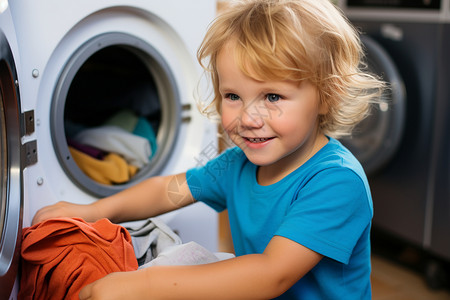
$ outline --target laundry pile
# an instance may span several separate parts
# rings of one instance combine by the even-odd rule
[[[17,299],[78,299],[78,293],[86,285],[95,281],[112,272],[137,270],[138,266],[131,241],[130,233],[121,226],[113,224],[108,219],[102,219],[94,223],[88,223],[78,218],[59,218],[45,221],[24,229],[22,233],[22,239],[21,255],[22,259],[20,288]]]
[[[140,169],[150,162],[150,160],[157,150],[156,136],[153,128],[146,118],[137,116],[132,110],[125,109],[116,113],[99,126],[86,128],[78,124],[65,123],[68,146],[72,156],[77,165],[87,176],[96,181],[103,184],[111,185],[124,183],[130,180]]]
[[[140,223],[135,223],[123,224],[131,235],[132,242],[137,260],[139,265],[139,269],[157,265],[193,265],[210,263],[235,257],[232,253],[212,252],[195,242],[182,243],[180,237],[168,226],[159,218],[150,218]]]
[[[213,253],[194,242],[183,244],[179,236],[172,231],[164,222],[157,218],[152,218],[143,221],[120,225],[112,224],[108,219],[102,219],[94,223],[88,223],[79,218],[58,218],[45,221],[24,229],[22,233],[21,264],[22,271],[18,300],[50,299],[54,300],[78,299],[79,292],[84,286],[113,272],[126,271],[131,271],[156,265],[190,265],[210,263],[233,257],[230,253]]]

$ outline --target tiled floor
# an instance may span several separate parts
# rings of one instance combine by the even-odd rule
[[[444,289],[438,290],[433,290],[429,289],[422,274],[399,264],[391,260],[377,255],[372,255],[372,268],[373,266],[372,277],[373,300],[450,300],[450,292]]]

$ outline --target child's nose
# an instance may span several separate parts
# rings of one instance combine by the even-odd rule
[[[261,111],[261,109],[258,105],[258,101],[254,101],[244,106],[241,112],[241,126],[245,128],[259,128],[263,126],[264,124],[264,117]]]

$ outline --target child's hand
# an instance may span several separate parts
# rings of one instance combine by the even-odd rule
[[[130,272],[118,272],[112,273],[86,286],[79,292],[79,300],[100,300],[104,299],[106,300],[125,299],[129,300],[138,299],[146,299],[145,294],[146,284],[142,284],[143,276],[142,272],[136,271]]]
[[[55,204],[45,207],[41,208],[34,216],[32,221],[32,225],[33,225],[51,218],[68,217],[79,217],[83,219],[88,222],[95,222],[98,218],[97,216],[98,214],[95,207],[91,205],[86,205],[76,204],[62,201]]]

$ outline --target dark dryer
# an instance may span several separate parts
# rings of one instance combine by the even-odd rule
[[[450,177],[449,145],[450,125],[449,105],[450,51],[450,12],[449,3],[444,1],[421,1],[349,0],[341,6],[354,25],[361,30],[367,54],[367,61],[370,68],[391,84],[392,88],[385,96],[385,102],[374,110],[371,116],[360,125],[352,138],[343,140],[362,162],[369,176],[374,202],[374,228],[416,246],[441,261],[450,261]]]

